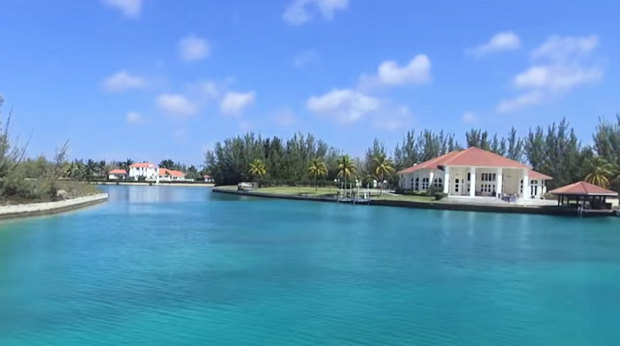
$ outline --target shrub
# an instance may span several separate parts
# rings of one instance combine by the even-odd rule
[[[427,195],[430,196],[434,196],[438,193],[443,193],[443,187],[430,186],[428,190],[427,191]]]
[[[447,194],[443,192],[438,192],[434,194],[435,200],[440,200],[448,196],[447,195]]]

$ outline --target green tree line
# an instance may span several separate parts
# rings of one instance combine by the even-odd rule
[[[386,181],[394,188],[398,183],[397,171],[455,150],[475,146],[530,165],[533,169],[553,177],[548,186],[553,188],[585,179],[595,184],[620,190],[620,114],[613,122],[601,118],[592,137],[592,145],[585,145],[578,139],[574,130],[566,119],[545,127],[540,126],[532,128],[522,137],[514,127],[505,134],[491,133],[482,129],[470,129],[465,134],[465,144],[461,145],[454,134],[441,131],[424,130],[420,131],[410,130],[405,133],[402,139],[391,151],[376,138],[362,158],[353,158],[310,134],[295,133],[289,140],[277,137],[265,138],[252,132],[216,143],[213,150],[207,152],[205,159],[206,170],[215,180],[217,185],[229,185],[244,181],[257,180],[264,184],[333,184],[334,179],[356,179],[365,183]],[[343,162],[348,168],[343,170]]]

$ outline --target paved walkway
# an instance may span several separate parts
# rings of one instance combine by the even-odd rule
[[[10,205],[0,206],[0,219],[5,219],[38,215],[51,214],[71,210],[105,201],[109,198],[107,193],[102,193],[93,195],[80,197],[61,201],[36,203]]]
[[[519,199],[514,203],[510,203],[494,197],[486,197],[478,196],[474,197],[460,196],[449,196],[441,201],[445,203],[462,204],[491,205],[504,206],[553,206],[557,205],[557,201],[553,200],[527,199]]]

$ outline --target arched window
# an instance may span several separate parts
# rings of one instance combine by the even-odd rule
[[[433,185],[436,187],[443,187],[443,182],[442,178],[436,178],[434,181]]]
[[[459,179],[455,179],[455,192],[459,192],[459,185],[460,181]]]
[[[415,180],[414,186],[414,190],[419,191],[419,177],[416,177]]]
[[[422,183],[422,190],[428,190],[429,184],[429,178],[423,178]]]

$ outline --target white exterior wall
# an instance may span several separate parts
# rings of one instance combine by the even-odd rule
[[[405,190],[422,191],[427,191],[436,181],[442,187],[444,183],[444,172],[440,170],[420,170],[412,173],[402,174],[401,173],[399,182],[401,189]],[[425,179],[428,179],[428,183],[425,182]],[[418,182],[416,185],[416,178]]]
[[[469,182],[467,179],[469,171],[469,167],[452,167],[452,165],[449,169],[450,173],[448,192],[449,195],[458,196],[469,196]]]
[[[159,180],[162,181],[182,181],[186,180],[184,176],[183,177],[179,177],[167,175],[163,175],[165,176],[159,176]]]
[[[493,191],[498,198],[501,194],[506,195],[515,195],[522,198],[527,198],[542,199],[546,191],[545,181],[537,179],[527,180],[529,184],[529,193],[523,193],[523,183],[526,177],[527,170],[521,169],[504,168],[490,167],[476,167],[448,166],[441,170],[421,170],[411,173],[401,175],[399,180],[400,186],[403,190],[425,191],[423,184],[423,179],[431,177],[431,171],[434,179],[442,178],[442,184],[445,192],[452,196],[493,196]],[[472,185],[469,179],[474,176],[475,181]],[[419,179],[416,190],[416,179]],[[429,181],[429,188],[433,183]],[[471,192],[471,186],[475,188]],[[476,173],[472,175],[472,170]]]
[[[546,188],[545,181],[543,180],[532,179],[530,182],[530,197],[533,199],[543,199],[546,192]]]

